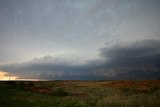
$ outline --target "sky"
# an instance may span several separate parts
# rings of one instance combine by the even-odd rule
[[[8,78],[12,79],[47,79],[51,80],[60,79],[64,80],[67,79],[93,80],[106,79],[143,79],[160,78],[160,4],[160,0],[0,0],[0,79]]]

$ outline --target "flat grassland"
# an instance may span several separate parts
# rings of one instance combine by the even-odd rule
[[[160,80],[120,80],[114,81],[110,80],[94,81],[60,81],[56,80],[58,81],[1,81],[0,84],[0,107],[160,107]]]

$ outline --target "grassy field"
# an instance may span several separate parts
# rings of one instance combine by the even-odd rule
[[[0,107],[160,107],[160,80],[130,80],[122,81],[118,80],[120,81],[1,81],[0,84]]]

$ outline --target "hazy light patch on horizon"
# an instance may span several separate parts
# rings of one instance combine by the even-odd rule
[[[16,76],[9,76],[9,73],[2,71],[0,71],[0,80],[16,80],[20,77]]]

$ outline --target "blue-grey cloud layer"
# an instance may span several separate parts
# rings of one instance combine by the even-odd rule
[[[12,75],[17,75],[21,78],[31,78],[54,79],[89,79],[134,78],[152,78],[158,76],[159,72],[159,55],[160,25],[160,0],[0,0],[0,70],[8,72]]]
[[[107,48],[101,48],[100,51],[100,55],[104,58],[106,59],[105,64],[102,65],[102,69],[96,74],[103,76],[104,75],[112,77],[121,78],[121,79],[126,78],[151,78],[160,77],[158,76],[160,73],[160,50],[159,45],[160,47],[160,41],[158,40],[142,40],[144,41],[139,41],[128,43],[117,44],[111,47]]]
[[[123,43],[114,45],[110,47],[105,47],[101,48],[99,54],[102,58],[103,59],[96,59],[89,61],[84,64],[80,65],[75,64],[74,61],[64,61],[64,59],[58,58],[54,58],[50,56],[47,56],[40,59],[34,59],[28,62],[19,64],[13,64],[0,67],[0,70],[6,71],[12,74],[16,74],[22,78],[28,78],[49,79],[127,79],[148,78],[146,79],[154,78],[158,78],[160,74],[160,41],[158,40],[151,40],[147,39],[149,40],[138,41],[130,43]]]
[[[7,64],[15,62],[25,62],[26,60],[30,60],[35,57],[41,57],[47,55],[53,55],[61,53],[68,54],[76,54],[82,59],[86,60],[86,56],[90,56],[92,58],[96,57],[99,48],[101,48],[104,44],[109,45],[114,44],[119,41],[127,41],[160,38],[159,34],[160,28],[160,5],[160,0],[44,0],[0,0],[0,61],[0,65]]]

